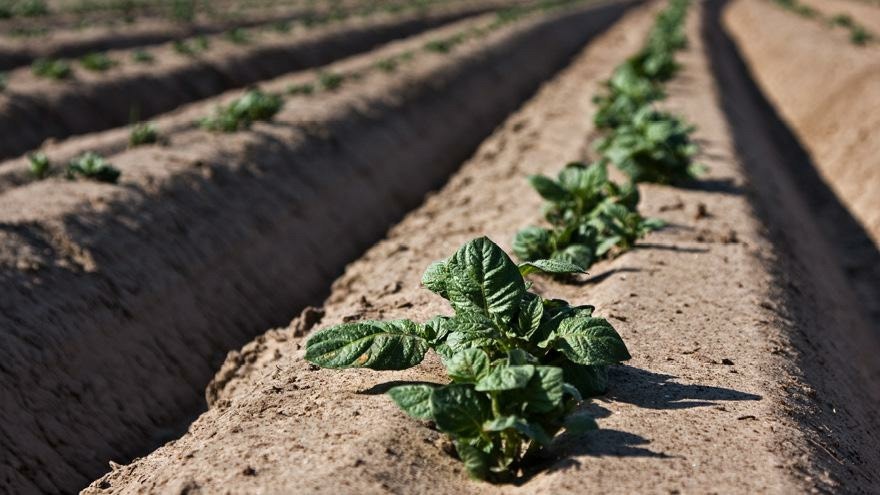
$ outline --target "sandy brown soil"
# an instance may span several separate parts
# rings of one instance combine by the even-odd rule
[[[0,19],[0,70],[7,70],[30,63],[38,57],[75,57],[94,51],[151,45],[201,34],[205,35],[222,32],[229,29],[301,19],[315,14],[320,15],[328,12],[331,3],[346,8],[355,8],[364,4],[366,0],[348,0],[344,2],[318,1],[305,6],[305,2],[289,2],[285,5],[264,6],[257,10],[245,8],[231,9],[233,2],[211,2],[213,8],[223,15],[221,17],[200,15],[191,23],[174,22],[160,12],[149,8],[134,13],[130,23],[119,11],[97,11],[83,15],[66,11],[59,11],[58,7],[50,6],[50,12],[58,12],[44,17]],[[38,34],[43,29],[46,33],[29,36],[13,36],[12,33],[32,32]]]
[[[760,0],[737,0],[730,7],[725,17],[725,22],[761,87],[809,151],[825,178],[880,245],[880,140],[871,139],[880,125],[880,47],[856,47],[848,43],[845,33],[837,33],[808,19],[802,19]],[[880,9],[875,9],[879,20]]]
[[[137,148],[112,157],[124,176],[119,186],[53,179],[10,189],[0,195],[0,318],[0,391],[14,400],[0,402],[0,432],[5,448],[0,454],[0,479],[18,493],[66,491],[83,486],[106,468],[108,459],[124,459],[177,435],[179,425],[204,406],[203,389],[229,349],[238,348],[261,330],[288,320],[296,309],[319,300],[346,263],[359,255],[463,161],[492,129],[589,39],[623,12],[624,6],[613,4],[533,17],[463,45],[449,55],[427,54],[393,74],[378,72],[325,98],[303,99],[287,105],[271,124],[257,124],[252,132],[216,136],[195,130],[178,134],[170,147]]]
[[[652,186],[643,188],[645,212],[668,220],[672,226],[649,237],[641,248],[593,268],[593,278],[570,286],[539,278],[536,285],[543,294],[591,304],[615,323],[635,357],[627,366],[613,370],[610,393],[588,407],[600,417],[600,431],[560,442],[547,469],[517,486],[494,487],[466,480],[458,463],[442,452],[438,434],[402,414],[381,391],[401,380],[438,380],[441,375],[435,358],[408,372],[333,371],[316,369],[302,360],[303,320],[270,332],[230,356],[207,393],[212,406],[183,437],[93,483],[86,493],[226,492],[393,493],[800,493],[812,490],[869,493],[878,482],[877,419],[871,415],[880,397],[876,337],[857,311],[837,267],[816,261],[824,244],[792,251],[778,231],[789,232],[798,223],[766,224],[781,217],[758,214],[750,205],[751,193],[769,202],[765,187],[752,189],[740,159],[773,169],[773,155],[745,156],[737,153],[706,58],[695,11],[688,24],[692,47],[683,58],[685,72],[670,88],[669,106],[684,112],[698,127],[710,173],[698,186],[686,189]],[[524,181],[525,174],[554,171],[589,148],[591,97],[615,64],[639,47],[651,17],[643,9],[595,42],[563,73],[489,138],[446,186],[394,228],[335,282],[319,326],[360,318],[424,318],[449,310],[418,283],[423,269],[472,237],[485,234],[506,246],[516,228],[540,221],[540,201]],[[800,206],[799,223],[805,211],[783,176],[763,177],[785,193],[776,204]],[[708,32],[719,33],[717,19],[707,16]],[[707,215],[697,215],[701,205],[710,205]]]
[[[327,64],[339,58],[366,51],[382,43],[486,11],[499,3],[494,0],[464,5],[443,6],[427,11],[409,11],[398,15],[384,14],[338,22],[322,27],[285,34],[267,34],[263,40],[242,46],[215,39],[213,49],[196,58],[179,55],[170,44],[154,51],[156,62],[148,65],[131,63],[129,51],[110,52],[110,57],[123,62],[120,66],[103,73],[94,73],[78,68],[73,81],[52,81],[33,75],[28,67],[11,72],[7,90],[0,95],[0,157],[16,156],[39,145],[48,138],[61,138],[126,125],[134,119],[146,119],[189,102],[208,97],[229,89],[241,87],[289,72]]]

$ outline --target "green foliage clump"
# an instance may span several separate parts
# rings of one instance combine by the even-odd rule
[[[155,58],[153,54],[148,51],[144,49],[137,49],[132,52],[131,58],[135,62],[141,64],[150,64],[154,62]]]
[[[226,132],[233,132],[249,128],[255,121],[269,121],[282,108],[283,101],[280,95],[264,92],[258,89],[251,89],[242,96],[225,106],[218,106],[211,116],[202,119],[198,122],[202,128],[213,131]]]
[[[68,165],[67,170],[67,177],[72,178],[79,176],[101,182],[116,183],[121,174],[121,171],[108,162],[101,156],[93,152],[88,152],[71,161]]]
[[[0,72],[0,92],[4,92],[8,85],[9,76],[8,73],[4,72]]]
[[[0,18],[25,17],[39,17],[48,15],[49,9],[45,0],[0,0]]]
[[[241,28],[235,28],[231,30],[226,32],[225,36],[227,40],[235,44],[241,45],[250,43],[252,41],[249,33],[245,30]]]
[[[51,164],[49,159],[45,153],[41,152],[36,152],[27,156],[29,164],[28,168],[30,175],[39,180],[47,178],[51,171]]]
[[[629,122],[619,126],[610,134],[596,143],[596,147],[606,159],[613,163],[634,182],[678,183],[695,178],[700,174],[701,167],[692,163],[692,159],[698,151],[698,147],[689,137],[695,129],[672,114],[656,110],[647,106],[640,109]]]
[[[637,188],[631,184],[620,186],[609,180],[605,163],[599,163],[588,166],[580,163],[570,163],[560,172],[556,180],[540,175],[530,176],[530,183],[545,200],[544,215],[551,228],[533,226],[520,230],[513,241],[513,251],[522,260],[552,259],[565,261],[587,269],[597,260],[613,253],[623,252],[632,248],[637,240],[653,230],[664,225],[659,220],[643,218],[637,211],[639,196]]]
[[[133,147],[156,143],[159,141],[159,134],[158,129],[154,123],[150,122],[136,124],[131,130],[129,138],[129,144]]]
[[[598,128],[613,128],[630,121],[638,110],[648,104],[664,97],[662,90],[650,79],[641,75],[632,61],[628,61],[616,68],[611,78],[606,84],[607,92],[595,97],[596,111],[594,121]]]
[[[31,70],[36,76],[55,80],[61,80],[66,79],[72,76],[72,69],[69,63],[63,60],[48,58],[38,58],[32,63]]]
[[[412,417],[433,421],[439,430],[451,437],[461,460],[472,477],[497,481],[509,480],[526,464],[530,456],[548,446],[562,429],[575,434],[596,428],[594,418],[574,410],[583,397],[601,393],[606,389],[607,367],[631,358],[622,339],[607,320],[593,316],[593,306],[573,306],[559,299],[545,299],[530,291],[522,275],[538,271],[563,274],[580,268],[560,261],[543,260],[517,265],[496,245],[486,237],[470,240],[448,259],[431,264],[423,276],[423,285],[450,302],[455,316],[439,316],[423,324],[409,320],[349,322],[316,332],[306,343],[306,360],[326,368],[367,368],[377,370],[401,370],[418,365],[431,348],[441,356],[450,383],[446,385],[420,384],[401,385],[388,390],[392,400]]]
[[[300,84],[293,84],[287,87],[286,93],[290,95],[311,95],[315,89],[313,84],[309,83],[302,83]]]
[[[210,42],[206,36],[198,36],[190,40],[178,40],[173,43],[173,48],[178,54],[186,56],[195,56],[210,49]]]
[[[318,83],[321,88],[326,91],[334,91],[341,87],[345,80],[345,76],[338,73],[327,71],[323,71],[318,76]]]
[[[118,65],[118,62],[112,59],[104,53],[94,52],[81,57],[80,62],[82,66],[88,70],[96,72],[104,72],[117,65]]]

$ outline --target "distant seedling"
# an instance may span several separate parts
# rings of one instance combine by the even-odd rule
[[[309,83],[303,83],[299,84],[290,84],[286,90],[286,93],[293,96],[298,95],[311,95],[315,89],[313,84]]]
[[[225,34],[226,39],[232,43],[241,45],[250,43],[252,41],[250,36],[248,32],[241,28],[236,28],[229,31]]]
[[[210,49],[210,42],[206,36],[199,36],[190,40],[178,40],[173,43],[174,50],[179,54],[186,56],[194,56]]]
[[[112,183],[116,183],[121,174],[121,171],[108,162],[101,156],[93,152],[88,152],[71,161],[68,165],[67,170],[67,174],[68,178],[74,178],[78,176],[102,182]]]
[[[321,72],[318,76],[318,83],[321,88],[326,91],[334,91],[342,86],[345,79],[345,76],[341,74],[327,71],[329,72]]]
[[[8,73],[4,72],[0,72],[0,92],[4,92],[7,87],[9,78]]]
[[[49,159],[45,153],[41,152],[38,152],[28,155],[29,167],[29,173],[35,178],[39,180],[47,178],[51,171],[51,164]]]
[[[47,58],[39,58],[33,62],[31,67],[32,71],[36,76],[56,80],[61,80],[66,79],[72,76],[72,70],[69,63],[63,60]]]
[[[131,56],[133,61],[140,64],[150,64],[154,62],[155,58],[153,54],[146,50],[142,49],[138,49],[133,51]]]
[[[134,126],[131,131],[129,140],[130,146],[134,147],[144,145],[157,143],[159,139],[159,133],[155,124],[151,122],[147,122],[145,123],[140,123]]]
[[[199,121],[199,125],[204,129],[217,132],[233,132],[249,128],[255,121],[270,121],[283,105],[283,101],[280,95],[264,92],[258,89],[251,89],[241,97],[224,106],[218,106],[212,115]]]
[[[84,56],[80,60],[81,64],[85,69],[96,72],[104,72],[118,65],[118,62],[110,58],[105,53],[96,52],[90,53]]]

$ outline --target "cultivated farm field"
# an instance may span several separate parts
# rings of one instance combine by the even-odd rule
[[[0,493],[498,493],[878,493],[880,482],[880,118],[880,3],[862,0],[0,0]]]

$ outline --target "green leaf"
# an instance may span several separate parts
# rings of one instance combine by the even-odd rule
[[[537,330],[540,326],[544,311],[543,303],[540,297],[527,291],[521,301],[517,322],[518,335],[529,339]]]
[[[458,454],[468,472],[469,476],[474,479],[482,480],[487,477],[489,469],[489,455],[477,448],[464,442],[456,441],[455,446]]]
[[[515,365],[532,364],[538,364],[539,360],[531,354],[519,348],[515,348],[508,351],[507,364],[509,366]]]
[[[555,274],[582,273],[585,271],[582,267],[567,260],[561,259],[541,259],[522,263],[519,266],[520,273],[524,276],[536,272]]]
[[[368,368],[376,370],[399,370],[413,367],[422,361],[429,347],[426,331],[419,325],[407,320],[387,321],[389,322],[368,321],[341,324],[318,332],[309,339],[306,345],[306,360],[326,368]]]
[[[475,437],[481,435],[483,423],[492,416],[490,402],[486,395],[476,392],[472,385],[460,384],[453,384],[448,386],[436,389],[432,392],[430,400],[432,415],[438,428],[445,433],[459,437]]]
[[[417,419],[433,419],[431,411],[430,398],[435,387],[430,385],[420,385],[402,385],[391,388],[387,393],[391,398],[404,412]]]
[[[567,319],[561,322],[555,333],[558,339],[554,343],[554,347],[559,350],[570,360],[580,364],[592,365],[615,364],[631,358],[620,336],[606,319],[598,318],[580,318],[576,317]]]
[[[512,366],[499,366],[493,369],[477,383],[475,389],[481,392],[510,390],[522,388],[528,384],[535,372],[535,366],[531,365],[516,365]]]
[[[577,402],[582,402],[583,398],[579,390],[573,385],[569,383],[565,382],[563,385],[563,393],[569,395]]]
[[[444,298],[447,298],[447,292],[448,270],[445,261],[437,261],[430,265],[423,275],[422,280],[422,284],[428,289]]]
[[[535,373],[525,386],[521,389],[508,393],[503,396],[504,403],[519,403],[523,404],[522,412],[526,414],[538,414],[552,411],[561,405],[564,391],[563,369],[553,366],[535,366]]]
[[[488,355],[482,350],[475,348],[471,348],[456,353],[449,358],[443,360],[447,369],[447,373],[454,381],[458,382],[475,383],[489,371],[490,365],[490,361]]]
[[[571,195],[557,183],[551,179],[541,175],[532,175],[528,179],[533,188],[546,200],[553,202],[558,202],[570,199]]]
[[[519,309],[519,303],[525,290],[524,281],[517,267],[502,249],[485,236],[468,242],[454,254],[447,263],[449,282],[447,286],[449,300],[457,313],[479,313],[491,317],[494,321],[505,324],[509,323]]]
[[[565,381],[577,388],[583,397],[592,397],[602,395],[607,391],[608,383],[607,365],[584,365],[568,361],[564,361],[558,365],[563,369]]]
[[[538,423],[530,422],[523,418],[516,416],[502,416],[486,422],[483,426],[484,430],[489,431],[503,431],[508,429],[512,429],[545,446],[549,445],[552,441],[551,437],[545,431]]]
[[[564,426],[569,433],[577,434],[598,429],[598,425],[596,422],[594,417],[586,413],[576,413],[565,417]]]
[[[523,260],[543,259],[553,254],[553,248],[551,242],[551,232],[547,229],[539,227],[531,226],[518,231],[513,241],[512,248],[517,257]]]

